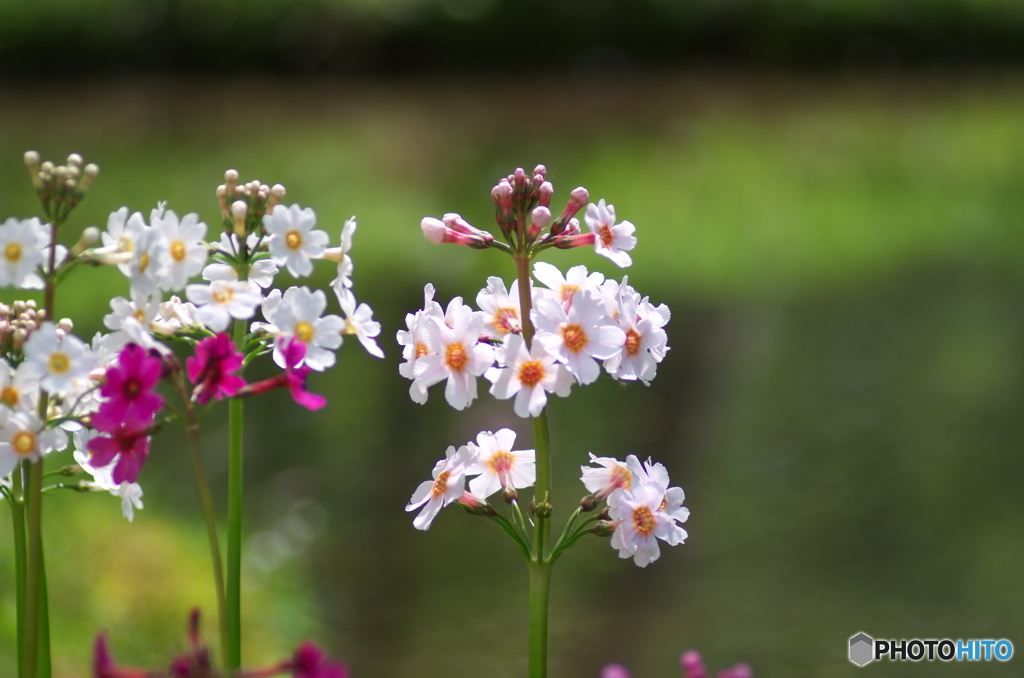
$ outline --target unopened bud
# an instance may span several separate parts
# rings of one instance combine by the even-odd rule
[[[548,226],[551,218],[551,214],[548,208],[544,206],[538,206],[531,212],[531,224],[528,230],[528,239],[532,241]]]
[[[616,527],[616,523],[609,521],[598,521],[591,530],[596,536],[603,537],[610,537],[614,532]]]
[[[228,193],[226,185],[221,184],[216,190],[216,195],[221,214],[222,220],[227,221],[231,219],[231,215],[227,205],[227,197]]]
[[[539,205],[546,207],[550,207],[550,201],[554,191],[553,186],[550,182],[544,180],[538,187],[536,191],[536,195]]]
[[[607,521],[611,519],[610,512],[610,508],[606,506],[597,516],[602,520]]]
[[[594,510],[600,501],[594,494],[589,494],[581,499],[580,504],[581,511],[588,512]]]
[[[589,200],[589,193],[584,187],[578,187],[571,192],[570,197],[563,211],[554,224],[551,229],[552,235],[559,236],[570,222],[570,221]]]
[[[444,241],[445,235],[448,229],[443,222],[435,218],[429,217],[425,217],[421,222],[421,229],[426,239],[436,245],[441,245]]]
[[[550,502],[546,501],[542,501],[535,506],[535,514],[538,518],[545,519],[551,516],[553,508]]]
[[[85,166],[81,180],[78,186],[78,190],[83,193],[89,188],[99,173],[99,166],[94,163],[91,163]]]
[[[513,185],[517,188],[525,187],[528,178],[525,172],[522,168],[517,168],[511,177]]]
[[[235,169],[230,169],[225,172],[224,177],[225,181],[224,185],[228,196],[232,196],[235,192],[238,182],[239,174]]]
[[[81,167],[83,160],[82,155],[75,153],[73,153],[68,156],[67,163],[68,167]]]
[[[73,329],[74,326],[72,320],[69,318],[62,318],[56,323],[56,327],[66,333],[70,333]]]
[[[543,164],[539,164],[534,168],[533,173],[535,175],[540,175],[542,182],[546,176],[546,168]]]
[[[62,466],[58,471],[58,475],[65,476],[73,476],[83,472],[82,466],[75,464]]]
[[[269,196],[266,209],[269,214],[277,204],[281,204],[286,194],[286,190],[284,186],[280,184],[275,184],[270,190]]]
[[[23,328],[17,328],[12,334],[12,345],[15,350],[20,350],[28,336],[28,332]]]
[[[232,203],[231,210],[233,218],[235,234],[241,239],[245,238],[246,232],[246,218],[248,210],[248,205],[244,200],[239,200]]]
[[[511,487],[504,487],[502,493],[502,495],[505,502],[510,504],[518,499],[518,493],[516,489]]]
[[[100,236],[100,230],[94,226],[89,226],[84,230],[76,244],[72,247],[71,252],[72,256],[77,256],[96,242]]]

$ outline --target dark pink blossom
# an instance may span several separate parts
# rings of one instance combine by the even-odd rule
[[[107,369],[104,382],[100,389],[100,395],[106,399],[92,417],[93,428],[111,433],[122,425],[145,426],[152,422],[156,414],[164,404],[163,398],[153,390],[163,374],[163,366],[160,360],[148,354],[146,350],[135,344],[129,344],[119,353],[118,364]]]
[[[292,665],[293,671],[293,678],[347,678],[348,674],[347,668],[343,665],[328,663],[322,650],[312,643],[307,641],[298,648],[294,656]]]
[[[131,427],[122,425],[115,430],[106,432],[110,435],[92,438],[86,445],[90,453],[90,464],[97,468],[107,466],[119,455],[117,463],[112,472],[112,478],[115,483],[128,482],[135,482],[148,453],[148,429],[141,427]]]
[[[704,665],[700,655],[696,650],[688,650],[681,655],[680,660],[680,665],[683,670],[684,678],[708,678],[708,672]],[[753,669],[747,664],[743,663],[739,663],[720,671],[717,675],[718,678],[753,678]]]
[[[147,672],[139,669],[123,668],[116,666],[108,649],[106,636],[102,633],[97,635],[94,647],[93,678],[147,678]]]
[[[196,357],[187,358],[186,365],[188,378],[197,385],[195,391],[197,402],[204,404],[213,399],[219,399],[235,395],[239,389],[245,386],[245,381],[239,376],[231,374],[242,367],[244,356],[236,348],[230,337],[225,333],[220,333],[215,336],[204,339],[196,345]]]
[[[237,393],[241,397],[263,393],[278,388],[287,387],[290,391],[293,398],[297,403],[311,410],[318,410],[326,405],[326,398],[306,391],[306,379],[311,369],[304,365],[300,367],[306,352],[306,345],[293,337],[291,340],[283,344],[282,351],[286,364],[285,373],[256,383],[250,384]]]

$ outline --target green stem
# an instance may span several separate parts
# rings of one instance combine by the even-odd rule
[[[39,638],[39,660],[37,675],[41,678],[50,678],[52,669],[51,664],[50,633],[48,607],[48,589],[45,564],[45,554],[41,549],[39,564],[40,573],[39,594],[40,607],[39,612],[40,633]]]
[[[43,471],[41,462],[25,462],[27,477],[26,505],[27,519],[27,567],[25,581],[25,599],[23,661],[25,678],[36,678],[39,656],[41,624],[40,603],[42,568],[41,560],[42,556],[41,529],[42,481]]]
[[[529,566],[530,575],[529,586],[529,678],[546,678],[547,672],[547,643],[548,609],[551,565],[547,562],[530,561]]]
[[[231,398],[228,404],[228,507],[227,530],[227,562],[225,598],[228,639],[225,665],[228,671],[237,671],[241,665],[241,596],[240,592],[242,537],[242,478],[243,446],[243,401],[239,398]],[[243,346],[245,334],[245,322],[236,320],[234,324],[234,339],[236,346]]]
[[[225,607],[225,589],[223,565],[216,525],[216,517],[202,460],[199,442],[198,429],[193,405],[187,393],[186,388],[179,374],[178,385],[179,393],[183,400],[187,418],[186,429],[203,513],[207,528],[216,593],[222,657],[227,658],[229,653],[229,640],[228,625]]]
[[[12,492],[11,511],[13,526],[15,565],[16,617],[17,633],[16,637],[17,645],[18,674],[19,678],[24,678],[25,606],[27,553],[27,548],[25,528],[25,509],[23,499],[22,472],[21,467],[17,466],[12,474]]]

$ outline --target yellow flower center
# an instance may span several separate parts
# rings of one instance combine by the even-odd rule
[[[16,405],[20,397],[19,391],[12,386],[7,386],[0,393],[0,400],[12,407]]]
[[[607,225],[602,225],[598,230],[598,234],[603,247],[608,248],[610,247],[614,237],[609,226]]]
[[[446,350],[446,357],[445,362],[448,367],[454,371],[461,372],[468,360],[465,348],[461,343],[449,345]]]
[[[229,303],[232,299],[234,295],[234,290],[229,286],[215,288],[211,293],[212,300],[216,303],[221,305]]]
[[[613,467],[610,481],[611,487],[618,488],[631,489],[632,473],[626,466],[617,464]]]
[[[631,328],[626,331],[625,349],[628,356],[635,356],[640,352],[642,337],[634,328]]]
[[[119,237],[117,242],[118,250],[122,252],[132,252],[134,248],[133,241],[128,237],[123,235]]]
[[[141,308],[132,313],[133,317],[141,323],[143,323],[145,318],[145,308]]]
[[[519,319],[518,312],[515,308],[507,307],[497,308],[495,313],[493,323],[500,334],[507,334],[511,332],[519,326]]]
[[[520,364],[518,377],[520,382],[530,388],[533,387],[544,378],[545,374],[544,366],[538,361],[528,361]]]
[[[50,355],[48,363],[51,372],[57,374],[63,374],[69,370],[71,362],[66,354],[59,352],[55,352]]]
[[[577,353],[585,347],[589,341],[587,334],[583,328],[578,324],[572,324],[564,323],[561,327],[561,331],[565,345],[574,353]]]
[[[145,273],[146,269],[147,269],[150,258],[148,253],[144,253],[140,256],[139,263],[139,273]]]
[[[172,243],[170,247],[170,254],[175,261],[183,261],[186,256],[186,246],[182,241],[178,240]]]
[[[513,465],[514,459],[513,455],[506,451],[497,451],[487,460],[487,468],[501,478],[505,478]]]
[[[418,358],[425,356],[429,353],[429,349],[425,344],[417,342],[415,346],[416,350],[415,353],[415,357]]]
[[[633,521],[636,531],[644,537],[648,536],[654,529],[656,522],[654,516],[646,505],[642,505],[634,509],[633,514]]]
[[[15,453],[24,457],[32,454],[36,448],[36,439],[34,433],[27,431],[20,431],[12,436],[10,444]]]
[[[569,304],[574,296],[580,289],[580,287],[576,285],[566,284],[561,286],[559,295],[560,299],[563,304]]]
[[[301,233],[295,229],[287,232],[285,239],[286,246],[290,249],[295,250],[301,247],[303,241]]]
[[[7,245],[4,252],[6,260],[9,262],[16,262],[20,260],[22,253],[22,248],[20,244],[11,242]]]
[[[445,494],[448,486],[448,482],[451,472],[449,471],[443,471],[434,482],[431,491],[432,496],[435,498],[439,497]]]
[[[298,323],[295,327],[294,333],[297,338],[304,343],[309,343],[313,337],[314,331],[310,323],[302,321]]]

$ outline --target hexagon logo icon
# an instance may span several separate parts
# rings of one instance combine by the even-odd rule
[[[873,661],[873,646],[874,642],[873,638],[862,632],[860,632],[849,639],[849,661],[858,666],[861,667]]]

